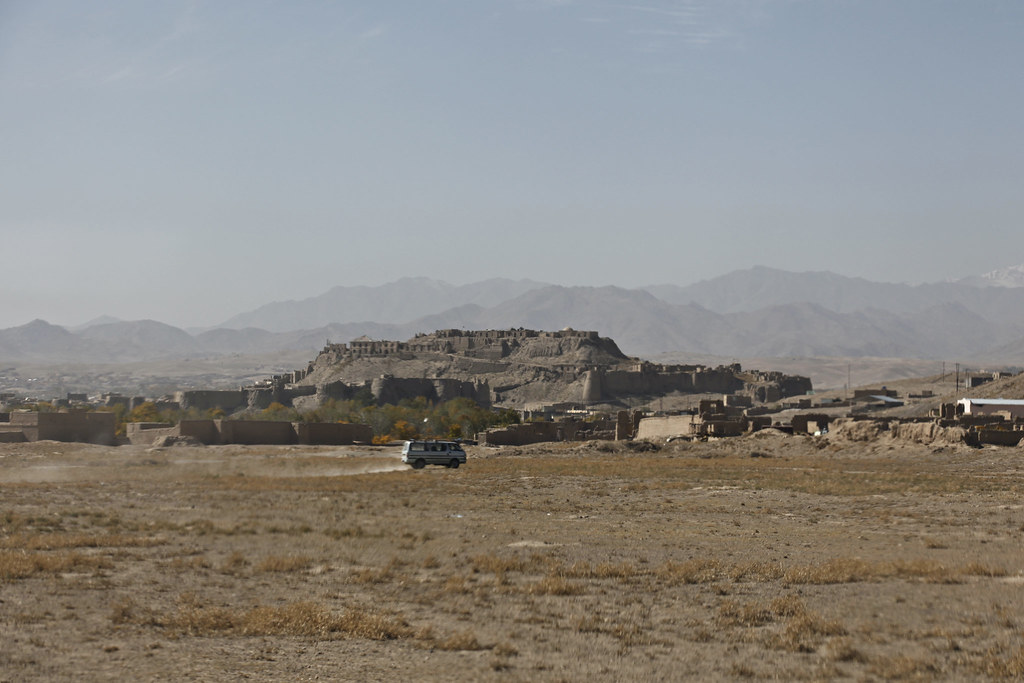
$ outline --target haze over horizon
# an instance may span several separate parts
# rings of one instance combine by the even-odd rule
[[[823,271],[887,282],[938,282],[1024,263],[1022,85],[1024,4],[923,0],[814,3],[788,0],[642,1],[523,0],[363,3],[255,2],[9,0],[0,5],[0,207],[4,266],[0,271],[0,329],[40,318],[70,327],[106,314],[126,320],[148,318],[183,327],[210,326],[269,302],[313,297],[337,285],[380,285],[405,276],[427,276],[459,285],[497,277],[577,285],[685,285],[757,265],[793,271]]]

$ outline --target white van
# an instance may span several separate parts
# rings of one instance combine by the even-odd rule
[[[402,453],[402,461],[417,469],[422,469],[426,464],[442,465],[452,468],[457,468],[462,464],[466,464],[466,453],[459,442],[432,440],[412,440],[404,442]]]

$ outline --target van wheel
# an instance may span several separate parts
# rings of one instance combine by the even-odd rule
[[[457,469],[460,465],[460,463],[458,459],[453,458],[449,463],[448,467],[453,469]]]
[[[416,469],[423,469],[425,466],[425,460],[421,458],[422,459],[416,459],[413,463],[413,468]]]

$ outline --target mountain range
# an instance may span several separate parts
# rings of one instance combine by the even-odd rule
[[[310,358],[328,341],[347,341],[366,334],[372,338],[405,340],[418,333],[448,328],[491,329],[518,327],[552,330],[568,327],[594,330],[614,339],[626,354],[648,357],[672,351],[732,357],[893,357],[962,360],[1007,365],[1024,364],[1024,286],[1014,286],[1024,267],[961,281],[917,285],[881,283],[824,272],[790,272],[758,266],[687,286],[658,285],[632,289],[617,287],[568,287],[526,280],[493,279],[462,286],[425,278],[406,278],[378,287],[338,287],[305,300],[276,302],[236,315],[215,328],[188,331],[152,320],[115,321],[105,318],[72,331],[40,320],[0,331],[0,363],[49,362],[111,363],[309,350]]]

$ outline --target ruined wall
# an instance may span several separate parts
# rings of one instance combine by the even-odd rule
[[[794,433],[813,433],[820,430],[827,430],[831,419],[829,415],[823,414],[801,413],[792,416],[791,423]]]
[[[513,425],[503,428],[487,430],[479,441],[487,445],[500,445],[521,446],[535,443],[567,440],[565,436],[565,428],[562,423],[550,422],[533,422]]]
[[[590,371],[585,381],[584,400],[590,402],[596,401],[594,395],[602,398],[619,397],[633,395],[661,395],[675,392],[686,393],[721,393],[726,394],[742,390],[745,385],[731,370],[708,369],[691,371],[662,371],[659,366],[645,366],[639,370],[612,370],[608,371],[594,370]]]
[[[179,436],[180,432],[178,427],[169,425],[165,423],[144,422],[126,423],[126,435],[129,441],[133,445],[152,445],[156,439],[165,436]]]

